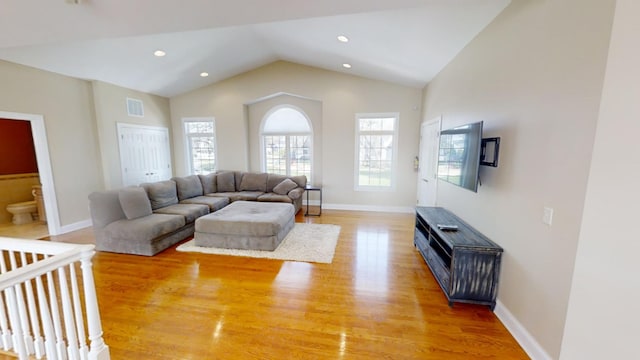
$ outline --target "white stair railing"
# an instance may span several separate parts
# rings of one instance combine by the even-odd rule
[[[14,353],[21,359],[31,358],[53,360],[110,360],[109,347],[104,343],[92,269],[91,259],[95,253],[93,245],[82,245],[0,237],[0,330],[0,346],[3,351]]]

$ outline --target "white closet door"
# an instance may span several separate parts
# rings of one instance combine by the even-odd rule
[[[437,173],[439,146],[439,135],[441,124],[441,118],[439,117],[428,122],[421,124],[419,177],[418,182],[418,206],[436,206],[437,202]]]
[[[172,173],[171,168],[170,149],[168,132],[168,128],[143,126],[138,125],[117,123],[123,186],[136,185],[145,182],[150,182],[170,179]]]

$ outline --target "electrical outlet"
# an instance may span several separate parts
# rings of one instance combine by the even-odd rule
[[[542,222],[548,225],[552,225],[553,211],[554,211],[553,208],[545,207],[544,208]]]

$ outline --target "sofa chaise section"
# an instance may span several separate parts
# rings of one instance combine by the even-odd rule
[[[194,230],[193,223],[187,224],[184,216],[172,214],[158,214],[152,212],[150,202],[144,189],[139,187],[131,187],[118,190],[98,191],[89,195],[89,205],[96,242],[96,249],[102,251],[151,256],[171,246],[192,234]]]

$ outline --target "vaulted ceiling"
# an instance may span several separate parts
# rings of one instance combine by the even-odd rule
[[[78,4],[71,0],[8,0],[3,2],[0,14],[0,59],[83,79],[98,80],[149,93],[169,97],[190,91],[278,60],[283,60],[416,87],[423,87],[476,35],[508,5],[510,0],[245,0],[197,0],[179,1],[157,0],[77,0]],[[339,35],[346,35],[350,42],[344,43],[336,40]],[[153,56],[155,50],[166,51],[165,57]],[[352,64],[350,69],[343,68],[344,63]],[[209,77],[200,77],[201,72],[207,72]]]

